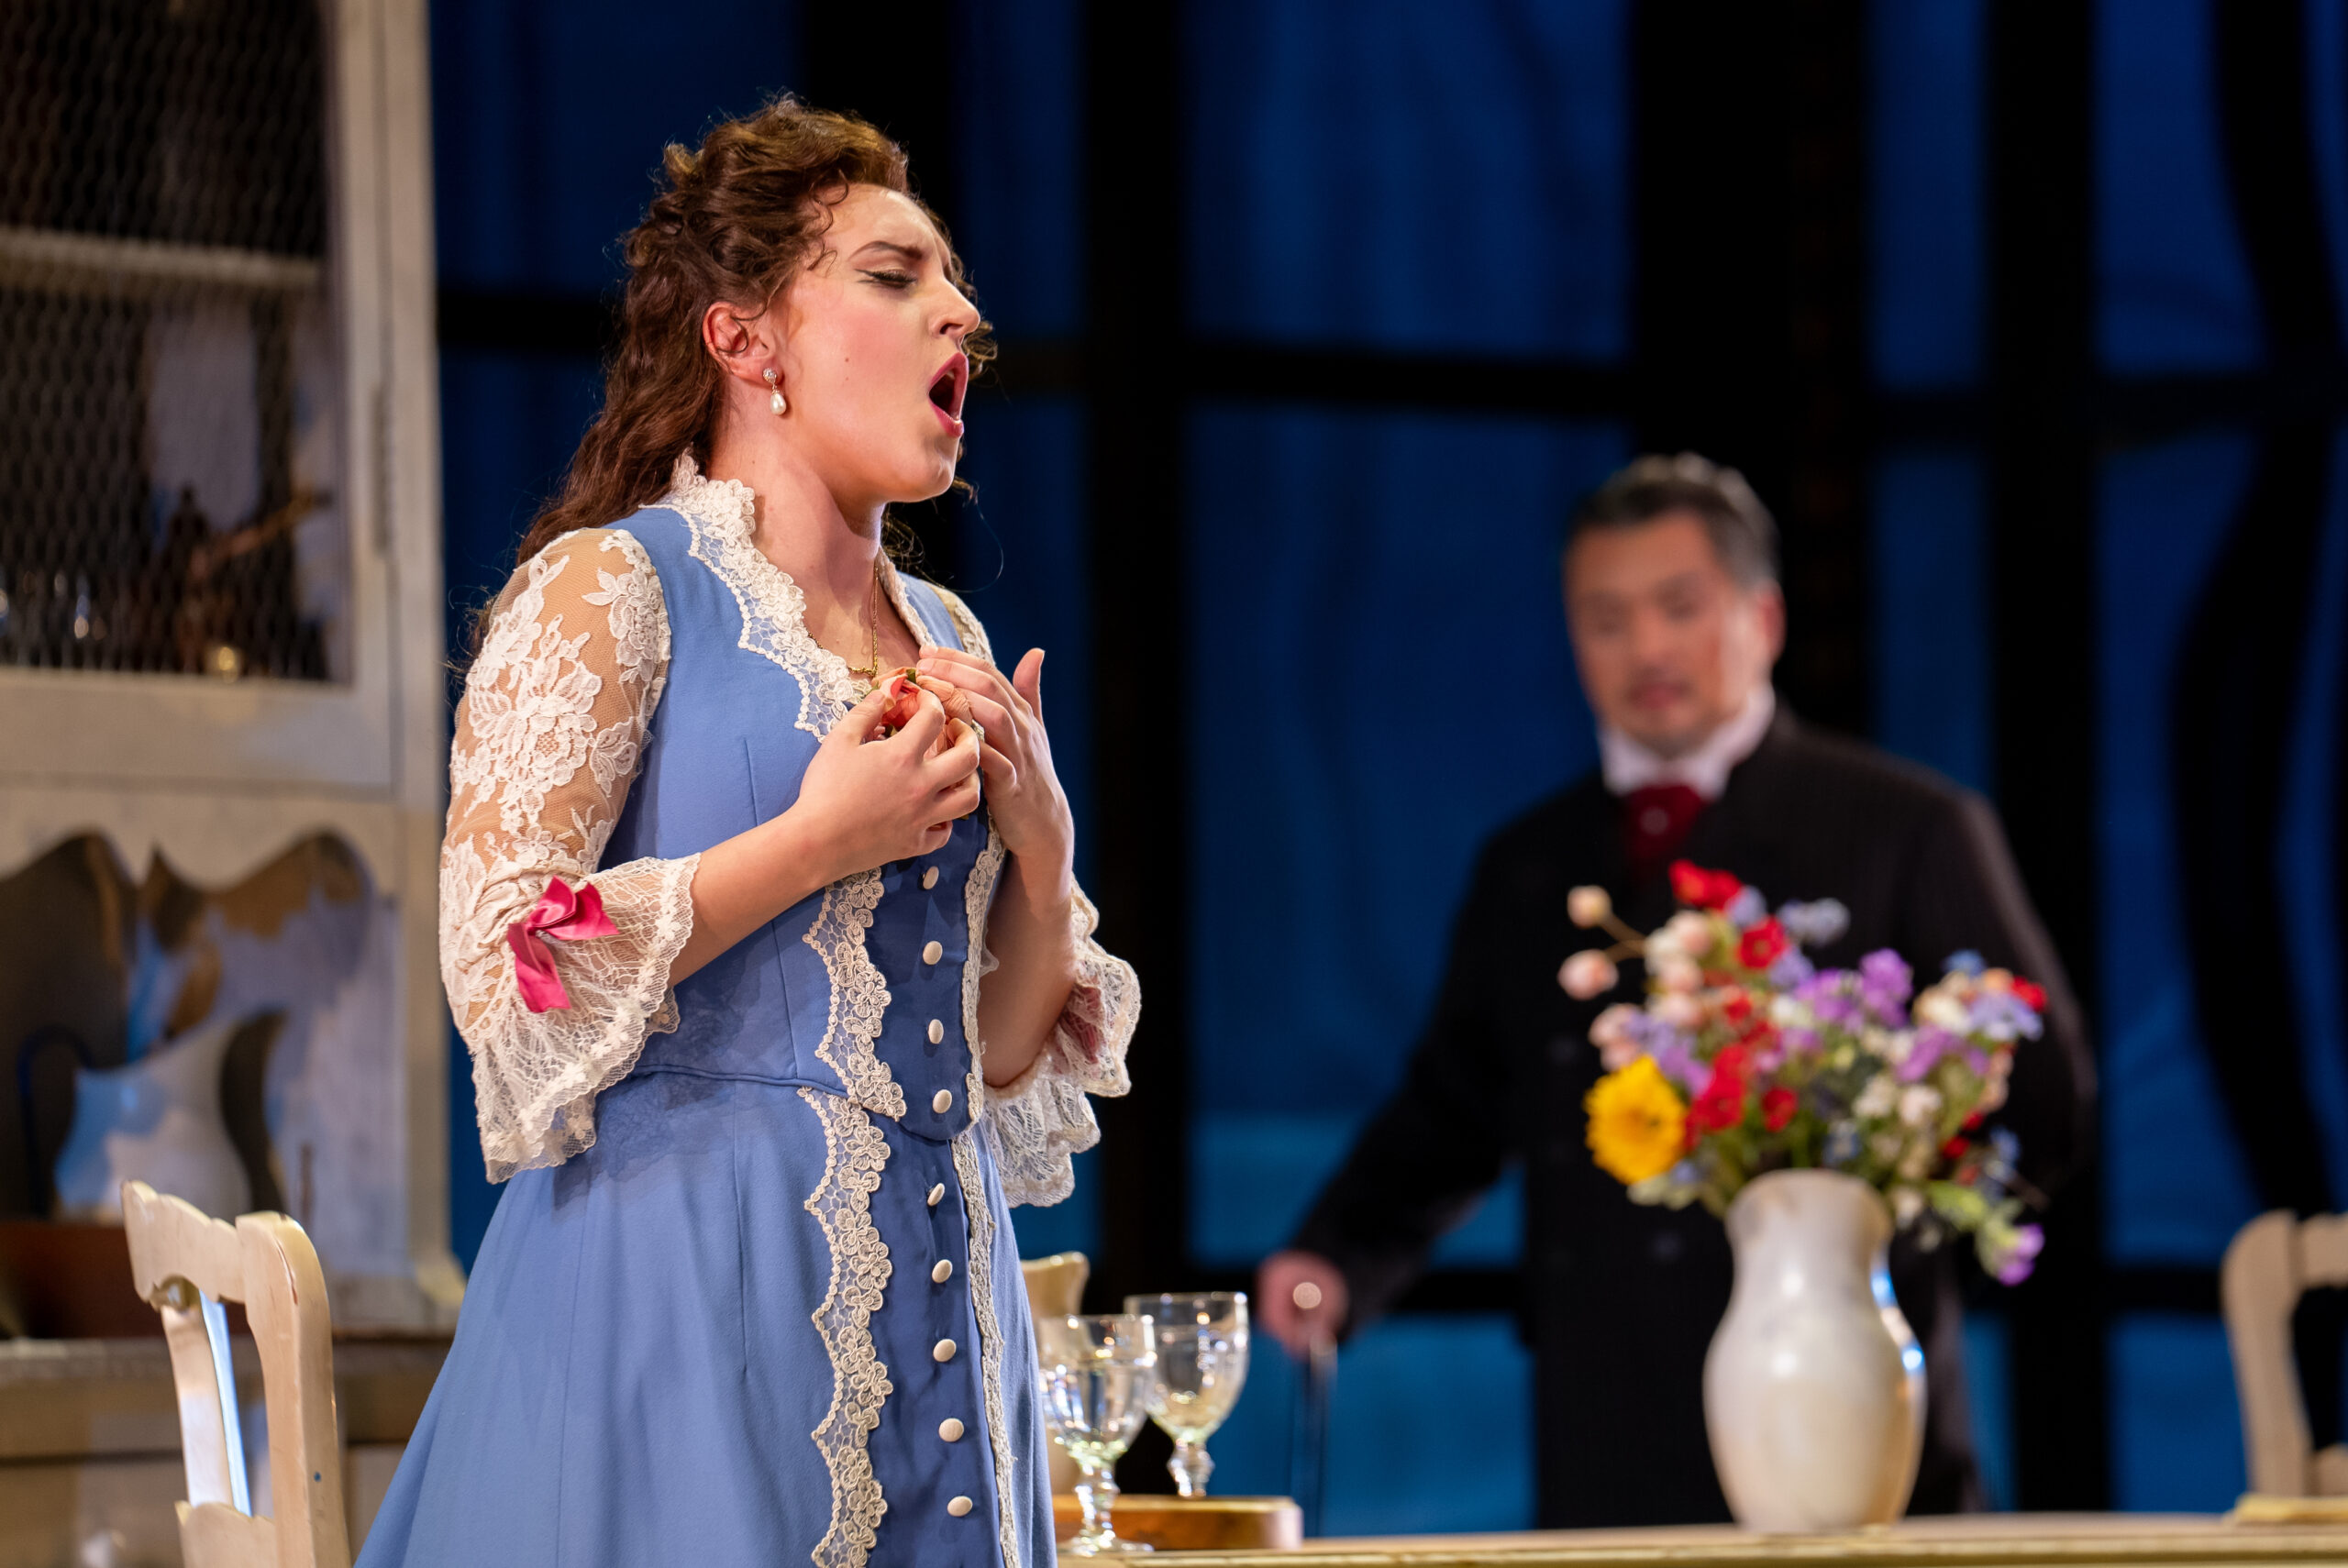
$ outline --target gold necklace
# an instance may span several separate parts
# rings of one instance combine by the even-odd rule
[[[877,633],[880,580],[880,558],[876,555],[868,611],[868,661],[865,667],[847,666],[847,673],[850,676],[869,682],[877,679],[879,667]]]

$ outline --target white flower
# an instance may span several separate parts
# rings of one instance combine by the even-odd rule
[[[1912,1223],[1922,1212],[1924,1206],[1923,1194],[1912,1186],[1894,1186],[1888,1194],[1897,1224],[1903,1228]]]
[[[1877,1133],[1868,1140],[1868,1150],[1879,1163],[1890,1164],[1898,1159],[1905,1148],[1905,1139],[1896,1131],[1885,1131]]]
[[[1569,996],[1580,1000],[1591,999],[1614,988],[1620,978],[1615,964],[1601,952],[1587,950],[1570,955],[1561,966],[1557,977],[1559,985]]]
[[[1921,1128],[1929,1122],[1941,1110],[1943,1102],[1941,1092],[1928,1085],[1917,1084],[1910,1087],[1899,1095],[1899,1112],[1900,1121],[1908,1126]]]
[[[1674,956],[1655,966],[1653,973],[1657,984],[1666,992],[1684,994],[1693,993],[1702,986],[1702,974],[1697,965],[1688,958]]]
[[[1693,995],[1683,992],[1667,992],[1656,999],[1652,1006],[1654,1015],[1676,1028],[1691,1032],[1700,1027],[1705,1017],[1703,1006]]]
[[[1889,1031],[1877,1026],[1869,1026],[1861,1032],[1861,1043],[1869,1052],[1896,1066],[1905,1062],[1912,1048],[1912,1037],[1905,1032]]]
[[[1683,911],[1672,917],[1658,934],[1673,947],[1692,958],[1700,958],[1714,945],[1714,933],[1711,921],[1705,916],[1691,911]]]
[[[1997,1110],[2006,1102],[2008,1096],[2007,1083],[2003,1075],[1995,1075],[1986,1083],[1976,1109],[1985,1114]]]
[[[1596,886],[1580,886],[1571,889],[1568,894],[1567,910],[1569,918],[1575,925],[1586,928],[1596,926],[1607,919],[1612,911],[1610,896],[1603,888]]]
[[[1810,1026],[1813,1021],[1809,1006],[1789,994],[1779,993],[1771,998],[1769,1008],[1770,1021],[1781,1028]]]
[[[1968,1011],[1962,1001],[1938,987],[1926,991],[1917,999],[1913,1012],[1918,1022],[1932,1024],[1959,1034],[1966,1032],[1969,1022]]]
[[[1921,1140],[1911,1143],[1898,1163],[1897,1174],[1907,1180],[1921,1181],[1929,1175],[1937,1152],[1930,1142]]]
[[[1891,1114],[1897,1102],[1898,1086],[1888,1075],[1879,1075],[1871,1078],[1854,1101],[1853,1108],[1855,1114],[1865,1120],[1880,1120]]]

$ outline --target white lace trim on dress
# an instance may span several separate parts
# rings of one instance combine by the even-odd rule
[[[826,1294],[812,1319],[827,1350],[834,1375],[833,1398],[822,1423],[811,1434],[829,1468],[832,1494],[832,1522],[810,1555],[819,1568],[863,1568],[888,1506],[869,1457],[869,1440],[893,1389],[886,1364],[878,1358],[870,1328],[871,1314],[881,1308],[893,1264],[869,1209],[888,1157],[887,1142],[863,1109],[841,1098],[803,1087],[797,1091],[823,1125],[825,1143],[825,1176],[803,1206],[822,1226],[832,1259]]]
[[[952,1152],[969,1228],[967,1275],[979,1331],[984,1413],[994,1462],[998,1525],[1004,1564],[1019,1565],[1015,1473],[1017,1458],[1008,1429],[1002,1382],[1002,1332],[994,1297],[993,1264],[996,1228],[977,1149],[975,1127],[952,1139]],[[980,1091],[976,1069],[970,1074],[972,1102]]]
[[[691,889],[698,858],[645,859],[595,870],[619,816],[666,680],[670,634],[659,577],[638,543],[624,530],[581,530],[559,537],[518,569],[493,615],[460,704],[450,762],[451,798],[439,874],[440,958],[445,988],[472,1057],[480,1131],[490,1179],[562,1162],[594,1143],[593,1099],[631,1071],[649,1034],[676,1027],[668,973],[693,930]],[[595,886],[616,933],[587,941],[547,943],[571,1005],[535,1014],[522,1001],[505,934],[556,879]]]
[[[891,999],[884,978],[869,957],[867,937],[883,889],[878,869],[852,875],[826,888],[817,917],[802,939],[823,961],[828,980],[829,1008],[825,1035],[815,1047],[817,1056],[837,1074],[849,1099],[884,1114],[903,1119],[907,1103],[887,1064],[880,1060],[875,1047]]]
[[[691,554],[704,564],[734,595],[744,624],[737,645],[779,665],[795,677],[802,694],[796,726],[820,740],[860,697],[845,660],[820,645],[806,628],[804,591],[756,546],[756,493],[744,483],[704,477],[689,453],[677,459],[670,490],[659,504],[678,513],[688,523]]]

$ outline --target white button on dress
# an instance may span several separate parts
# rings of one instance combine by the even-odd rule
[[[933,1186],[926,1197],[927,1206],[934,1208],[940,1202],[945,1193],[945,1186],[941,1183]]]
[[[940,1115],[947,1113],[952,1108],[954,1098],[950,1090],[940,1089],[934,1096],[931,1103],[935,1112]]]
[[[921,879],[921,886],[925,890],[934,889],[938,881],[938,868],[933,866],[925,870]]]
[[[958,1419],[947,1418],[939,1424],[938,1434],[942,1440],[949,1443],[958,1441],[965,1432],[964,1425]]]
[[[972,1499],[966,1496],[958,1496],[949,1500],[947,1507],[948,1514],[959,1518],[970,1513],[974,1506]]]
[[[929,1041],[934,1044],[942,1043],[945,1036],[945,1027],[942,1021],[934,1019],[929,1022],[927,1032]]]
[[[933,1356],[935,1361],[940,1364],[949,1363],[958,1353],[958,1347],[955,1341],[950,1338],[938,1340],[933,1349]]]
[[[934,1283],[942,1285],[947,1282],[952,1276],[954,1266],[950,1261],[941,1259],[934,1266],[930,1275]]]
[[[944,949],[939,942],[933,940],[926,944],[923,951],[922,956],[924,964],[935,966],[941,960]]]

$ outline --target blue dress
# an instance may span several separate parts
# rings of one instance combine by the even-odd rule
[[[362,1568],[614,1564],[1049,1564],[1055,1553],[1033,1345],[1008,1204],[1064,1195],[1067,1154],[1098,1137],[1083,1094],[1123,1092],[1123,1053],[1138,1003],[1130,970],[1091,944],[1090,907],[1072,909],[1085,978],[1036,1068],[1005,1091],[987,1088],[974,1041],[987,913],[1004,854],[983,812],[957,823],[942,850],[842,880],[794,907],[670,990],[666,966],[689,933],[692,856],[788,807],[818,742],[856,690],[803,628],[796,589],[754,548],[748,491],[702,479],[685,463],[670,497],[612,528],[567,536],[516,575],[471,678],[460,722],[443,886],[444,972],[473,1055],[493,1176],[512,1175],[480,1251],[450,1354],[360,1558]],[[617,930],[607,938],[548,944],[572,1005],[534,1015],[516,1006],[503,931],[555,876],[594,883]],[[891,573],[890,595],[926,646],[984,645],[958,601]]]

